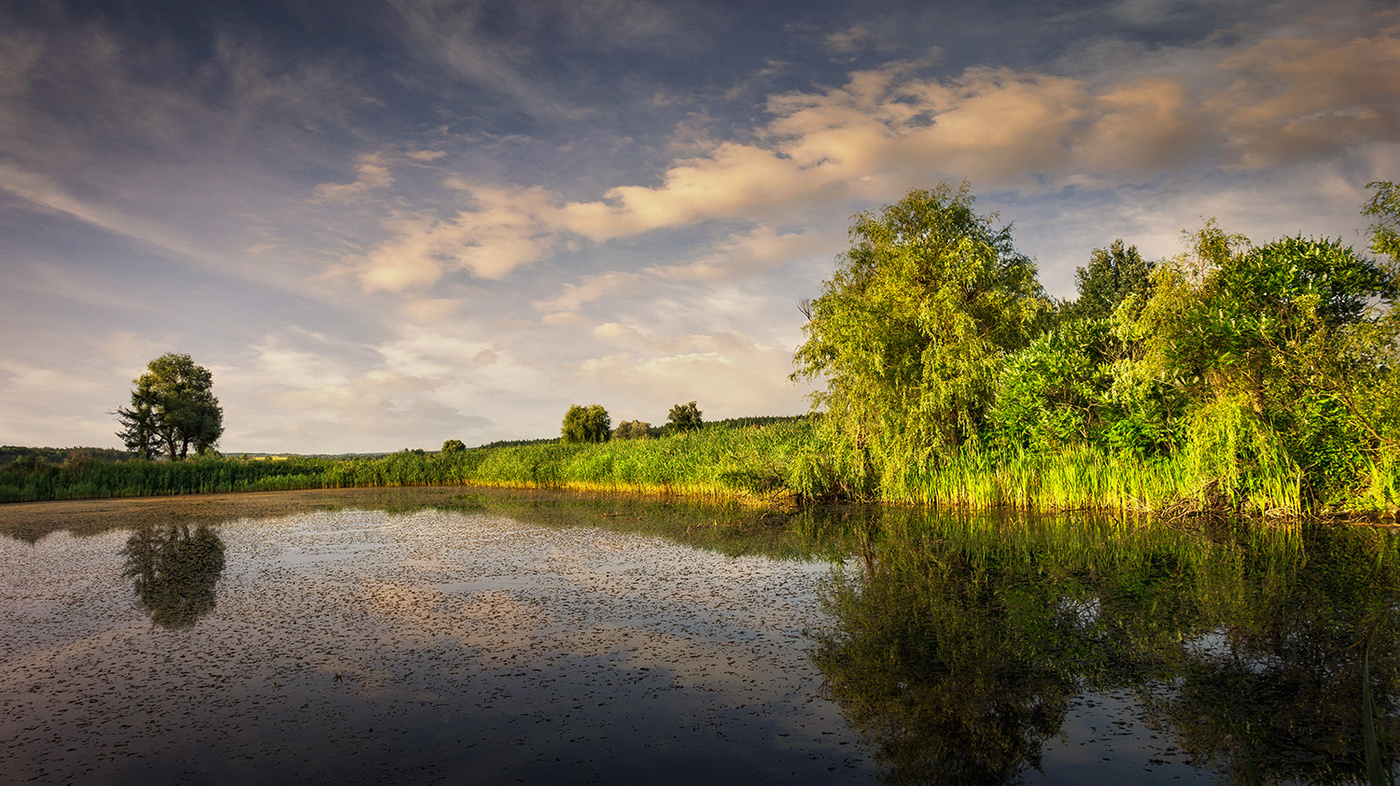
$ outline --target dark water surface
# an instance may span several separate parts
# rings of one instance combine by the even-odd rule
[[[1370,673],[1383,735],[1400,740],[1397,718],[1397,539],[1379,529],[1270,533],[1166,529],[1128,523],[937,516],[926,512],[858,509],[793,514],[562,495],[436,489],[368,492],[318,492],[3,506],[0,517],[0,782],[527,783],[759,783],[772,781],[938,783],[1351,782],[1361,768],[1361,654],[1370,644]]]

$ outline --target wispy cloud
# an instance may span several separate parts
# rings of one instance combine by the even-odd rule
[[[755,130],[756,142],[721,141],[699,154],[675,160],[658,175],[658,185],[615,185],[594,201],[568,201],[550,188],[470,187],[472,205],[448,220],[420,215],[394,219],[394,236],[369,253],[362,277],[367,287],[394,290],[430,286],[452,271],[494,280],[551,256],[573,235],[596,243],[704,222],[790,219],[815,204],[866,199],[939,179],[968,177],[983,187],[1041,190],[1098,183],[1145,182],[1181,167],[1240,169],[1287,165],[1340,153],[1361,141],[1371,144],[1400,140],[1400,39],[1386,30],[1368,39],[1263,41],[1222,54],[1199,84],[1174,74],[1112,82],[996,68],[969,68],[950,80],[921,76],[917,65],[903,62],[851,73],[844,86],[818,91],[781,93],[767,99],[771,120]],[[710,258],[667,274],[700,278],[723,275],[724,264]]]

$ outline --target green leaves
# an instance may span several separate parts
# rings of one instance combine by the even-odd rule
[[[994,393],[1003,354],[1024,346],[1047,307],[1030,260],[1013,249],[1009,228],[993,228],[994,216],[977,216],[967,184],[954,189],[944,183],[931,190],[913,189],[898,203],[854,217],[850,249],[838,259],[839,267],[808,309],[807,340],[796,352],[794,378],[825,378],[827,389],[813,398],[815,407],[826,406],[833,445],[855,453],[856,463],[877,472],[872,463],[901,463],[950,452],[977,434]]]
[[[608,441],[611,431],[610,416],[601,405],[596,404],[588,406],[574,405],[569,408],[562,422],[561,436],[564,443],[596,443]]]
[[[185,354],[167,353],[149,363],[146,372],[132,382],[136,386],[131,395],[131,406],[119,408],[117,414],[123,428],[118,434],[129,449],[143,459],[149,459],[162,452],[171,460],[184,459],[192,446],[199,455],[212,451],[223,431],[221,406],[212,392],[212,374]]]
[[[699,409],[696,400],[683,404],[676,404],[669,410],[668,417],[667,430],[671,432],[684,432],[700,428],[703,424],[702,413]]]

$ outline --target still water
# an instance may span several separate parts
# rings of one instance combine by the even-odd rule
[[[1397,542],[1384,530],[1250,531],[1118,522],[976,518],[857,508],[789,514],[631,500],[438,488],[392,492],[331,492],[4,506],[0,523],[0,782],[190,783],[755,783],[785,781],[831,783],[1350,782],[1363,772],[1361,665],[1366,650],[1382,735],[1400,741],[1397,719]]]

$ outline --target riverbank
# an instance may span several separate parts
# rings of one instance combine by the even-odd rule
[[[1083,444],[1050,454],[963,450],[949,458],[879,468],[842,466],[824,443],[814,420],[793,419],[760,425],[717,425],[657,439],[617,440],[599,444],[539,443],[478,448],[448,453],[402,452],[374,458],[200,458],[182,462],[71,462],[61,465],[0,467],[0,502],[299,490],[463,485],[669,495],[736,500],[768,505],[820,500],[865,499],[889,503],[1053,511],[1092,509],[1187,517],[1219,511],[1266,518],[1358,515],[1394,520],[1400,507],[1400,461],[1371,464],[1360,472],[1345,495],[1323,501],[1305,498],[1301,470],[1266,473],[1240,462],[1186,449],[1157,459],[1113,453]]]

